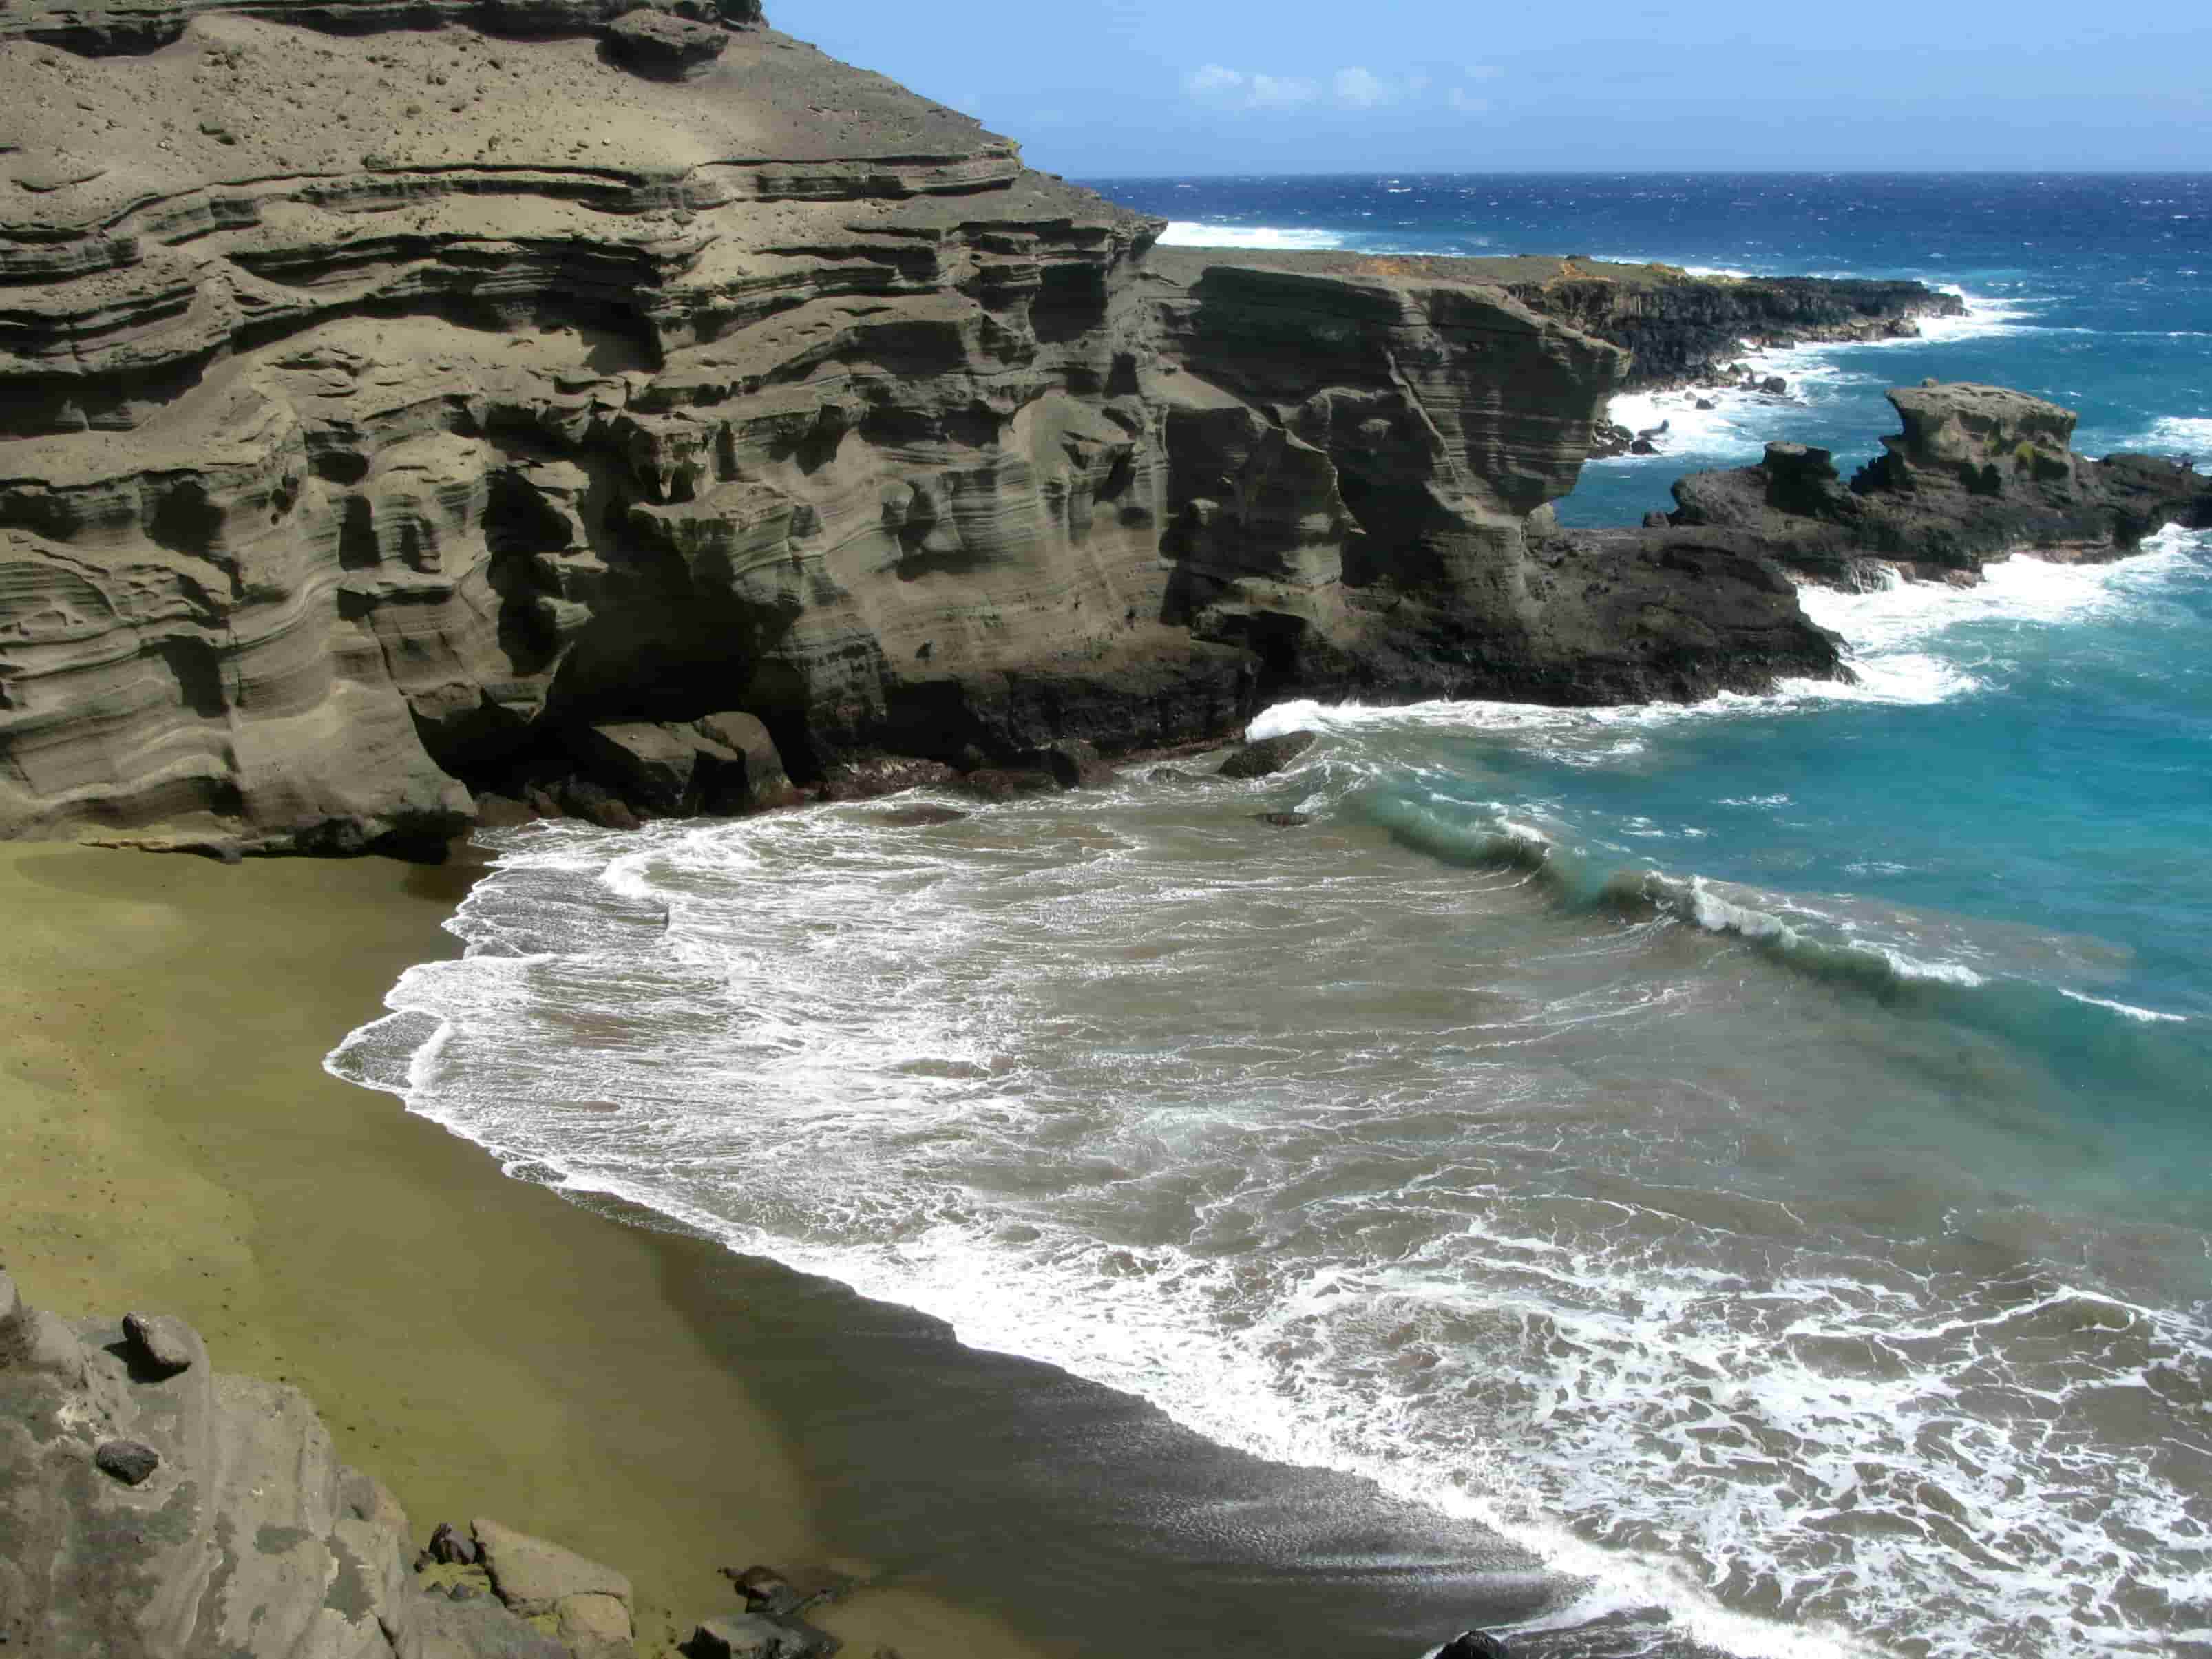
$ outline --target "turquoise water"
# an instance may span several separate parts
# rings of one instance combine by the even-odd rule
[[[1984,586],[1804,596],[1850,646],[1858,679],[1686,707],[1561,711],[1507,704],[1275,708],[1254,729],[1322,734],[1285,775],[1202,787],[1133,766],[1109,786],[899,829],[866,804],[617,834],[559,823],[489,836],[500,861],[453,920],[467,955],[412,969],[330,1064],[491,1148],[518,1174],[647,1206],[715,1237],[949,1320],[966,1344],[1033,1357],[1145,1399],[1221,1445],[1368,1477],[1388,1497],[1530,1550],[1558,1575],[1545,1605],[1508,1632],[1538,1659],[1657,1654],[2018,1656],[2184,1653],[2212,1643],[2212,970],[2203,943],[2212,921],[2212,542],[2173,532],[2111,567],[2003,562]],[[1929,374],[2020,384],[2081,410],[2084,447],[2212,452],[2206,180],[1621,179],[1121,181],[1107,192],[1178,221],[1177,238],[1427,252],[1573,252],[1748,270],[1928,276],[1960,287],[1971,314],[1916,343],[1778,354],[1791,398],[1631,404],[1669,413],[1674,454],[1588,467],[1568,518],[1632,519],[1686,468],[1752,459],[1770,436],[1867,453],[1891,423],[1881,388]],[[1224,1594],[1330,1569],[1220,1518]],[[1252,1625],[1251,1651],[1300,1651],[1301,1632]],[[1285,833],[1253,814],[1291,807],[1315,822]]]
[[[2212,823],[2212,562],[2203,538],[2166,537],[2161,553],[2106,578],[2030,580],[2018,606],[1901,597],[1875,632],[1921,635],[1923,683],[1886,702],[1678,726],[1615,765],[1468,737],[1419,757],[1424,767],[1493,774],[1559,814],[1586,876],[1655,857],[1713,878],[1942,913],[2082,941],[2071,953],[1960,937],[1955,953],[1992,981],[1986,995],[1934,995],[1947,1017],[2002,1030],[2042,1055],[2054,1085],[2083,1118],[2160,1139],[2135,1150],[2153,1187],[2203,1191],[2212,1180],[2207,1033],[2212,1031],[2212,866],[2203,840]],[[1593,465],[1560,514],[1570,524],[1632,523],[1684,470],[1753,461],[1765,440],[1779,437],[1832,447],[1848,471],[1896,427],[1882,391],[1928,375],[2014,386],[2078,410],[2077,447],[2094,455],[2124,448],[2212,459],[2212,176],[1613,176],[1100,182],[1105,194],[1176,221],[1168,240],[1446,253],[1583,252],[1737,272],[1917,278],[1965,295],[1968,319],[1932,322],[1923,340],[1767,354],[1793,386],[1788,401],[1725,397],[1705,412],[1687,394],[1623,398],[1620,416],[1638,428],[1670,421],[1668,453]],[[2031,991],[2071,989],[2179,1019],[2133,1020]]]

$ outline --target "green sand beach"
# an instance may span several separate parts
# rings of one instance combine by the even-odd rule
[[[732,1259],[709,1243],[626,1224],[504,1176],[482,1151],[320,1070],[323,1054],[366,1018],[404,967],[458,949],[440,927],[474,873],[465,863],[430,869],[378,860],[257,861],[238,866],[55,844],[0,845],[13,968],[0,1025],[0,1259],[29,1299],[73,1316],[139,1309],[178,1313],[201,1329],[220,1368],[296,1383],[316,1402],[343,1456],[393,1488],[422,1539],[437,1522],[487,1514],[619,1567],[636,1581],[641,1652],[661,1652],[696,1619],[735,1605],[717,1566],[823,1560],[817,1493],[713,1331],[705,1284]],[[904,1584],[868,1589],[821,1620],[860,1653],[895,1639],[904,1659],[1036,1652],[992,1619]]]

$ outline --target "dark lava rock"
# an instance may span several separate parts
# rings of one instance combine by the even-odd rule
[[[834,802],[875,798],[914,787],[950,785],[957,775],[952,767],[942,762],[908,756],[872,755],[837,763],[827,768],[816,793],[820,800]]]
[[[1510,1650],[1503,1641],[1482,1631],[1469,1630],[1461,1633],[1439,1650],[1434,1659],[1510,1659]]]
[[[800,797],[763,722],[752,714],[734,711],[709,715],[692,724],[702,750],[695,775],[702,809],[710,814],[726,814],[793,805]]]
[[[1247,743],[1225,759],[1217,769],[1217,775],[1234,779],[1248,779],[1277,773],[1305,752],[1317,739],[1319,733],[1310,731],[1298,731]]]
[[[480,1553],[474,1540],[448,1523],[441,1522],[432,1533],[426,1553],[433,1562],[447,1565],[474,1565],[481,1560]]]
[[[590,822],[599,827],[612,830],[633,830],[641,827],[641,821],[630,806],[601,785],[589,779],[572,778],[562,781],[558,792],[559,804],[568,815]]]
[[[725,1567],[718,1571],[731,1581],[734,1589],[744,1600],[748,1611],[781,1617],[799,1611],[804,1600],[798,1590],[775,1568],[757,1565],[741,1570]]]
[[[864,1581],[850,1572],[824,1565],[803,1565],[786,1571],[760,1565],[741,1570],[727,1567],[718,1569],[745,1601],[747,1611],[780,1620],[796,1623],[799,1615],[823,1604],[841,1600]]]
[[[197,1336],[182,1321],[171,1316],[132,1312],[125,1315],[122,1323],[127,1338],[131,1343],[137,1368],[158,1378],[173,1376],[190,1369],[203,1354]]]
[[[876,821],[890,827],[927,827],[965,819],[969,814],[951,807],[933,805],[917,805],[909,806],[888,808],[874,814]]]
[[[753,1613],[721,1616],[702,1622],[679,1650],[690,1659],[811,1659],[834,1650],[830,1639],[819,1632]]]
[[[1593,425],[1589,458],[1595,459],[1613,459],[1626,454],[1636,436],[1631,429],[1616,422],[1601,420]]]
[[[1154,768],[1146,774],[1146,781],[1154,783],[1183,787],[1192,786],[1206,781],[1203,777],[1176,767],[1164,765]]]
[[[1889,558],[1922,575],[1974,580],[1985,559],[2029,547],[2045,557],[2109,559],[2135,551],[2144,537],[2171,521],[2197,528],[2212,523],[2212,495],[2203,480],[2158,458],[2119,453],[2096,462],[2070,451],[2075,411],[2007,389],[1960,382],[1888,392],[1905,430],[1883,441],[1883,453],[1844,482],[1828,451],[1799,444],[1770,443],[1759,466],[1692,475],[1675,483],[1674,526],[1705,533],[1729,532],[1746,546],[1820,580],[1844,586],[1868,557]]]
[[[1629,453],[1638,456],[1648,456],[1658,454],[1659,451],[1651,439],[1639,435],[1630,446]]]
[[[1711,411],[1716,409],[1717,405],[1714,400],[1704,398],[1699,398],[1694,400],[1694,408],[1700,411]]]
[[[492,792],[481,792],[476,795],[477,826],[484,829],[515,828],[532,821],[538,815],[532,806],[521,799]]]
[[[1780,376],[1768,376],[1760,382],[1759,390],[1764,393],[1775,396],[1787,395],[1788,384],[1785,379]]]
[[[94,1462],[101,1471],[125,1484],[135,1486],[143,1483],[161,1464],[160,1455],[152,1448],[138,1442],[117,1440],[102,1443],[94,1453]]]
[[[1312,822],[1311,815],[1294,811],[1261,812],[1252,815],[1256,821],[1274,827],[1285,829],[1306,826]]]
[[[1110,781],[1113,770],[1091,743],[1079,739],[1064,739],[1045,746],[1028,758],[1036,769],[1047,773],[1063,790]]]
[[[1055,792],[1061,787],[1050,774],[1042,771],[1000,768],[985,768],[961,775],[951,787],[984,801],[1002,802],[1023,797]]]
[[[606,27],[605,40],[609,54],[631,71],[655,79],[682,80],[703,73],[725,51],[730,36],[722,28],[649,9],[640,9],[619,17]]]

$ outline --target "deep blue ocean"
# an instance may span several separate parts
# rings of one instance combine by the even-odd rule
[[[968,1345],[1025,1354],[1138,1395],[1226,1446],[1368,1476],[1395,1499],[1507,1537],[1557,1570],[1558,1593],[1504,1633],[1538,1659],[1644,1654],[2033,1656],[2212,1651],[2212,539],[2172,531],[2106,567],[2002,562],[1984,585],[1802,593],[1807,611],[1849,641],[1858,678],[1681,708],[1278,707],[1254,729],[1323,733],[1289,774],[1195,791],[1132,767],[1109,788],[990,807],[930,829],[895,828],[865,803],[623,835],[562,823],[491,834],[500,862],[453,920],[468,954],[414,969],[331,1061],[549,1182],[636,1201],[728,1242],[948,1319]],[[1920,278],[1959,290],[1969,312],[1909,342],[1765,353],[1788,397],[1624,397],[1617,418],[1669,427],[1667,454],[1587,465],[1563,520],[1633,523],[1684,471],[1752,462],[1777,437],[1828,446],[1848,468],[1895,428],[1882,391],[1929,376],[2012,385],[2079,410],[2078,449],[2212,456],[2212,177],[1598,176],[1093,180],[1192,245],[1656,259],[1706,270]],[[1285,834],[1253,814],[1295,806],[1316,821]],[[1310,1650],[1255,1626],[1253,1653]]]

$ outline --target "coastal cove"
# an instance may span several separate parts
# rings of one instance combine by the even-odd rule
[[[2203,1370],[2201,908],[2191,897],[2204,540],[2172,532],[2117,565],[1992,562],[1978,587],[1925,583],[1805,597],[1808,613],[1849,641],[1856,688],[1795,682],[1768,700],[1564,711],[1499,702],[1285,706],[1260,729],[1320,728],[1325,741],[1292,775],[1220,799],[1140,764],[1073,797],[982,805],[951,791],[927,797],[942,823],[877,821],[863,803],[812,809],[804,827],[659,825],[635,838],[545,828],[497,838],[514,870],[464,920],[479,972],[410,975],[386,1036],[407,1056],[436,1018],[455,1028],[405,1079],[376,1067],[416,1107],[584,1191],[617,1189],[726,1237],[945,1316],[976,1347],[1036,1355],[1152,1399],[1218,1442],[1377,1477],[1401,1499],[1507,1525],[1598,1589],[1505,1628],[1536,1653],[2053,1651],[2066,1631],[2188,1639],[2209,1484],[2189,1415]],[[2048,343],[1975,295],[1962,337],[1790,351],[1792,400],[1729,410],[1765,434],[1871,448],[1882,391],[1904,375]],[[528,1054],[550,1046],[623,1109],[617,1132],[578,1134]],[[650,1088],[586,1036],[612,1007],[641,1010],[632,1044],[657,1059]],[[1609,908],[1618,878],[1676,882],[1656,916]],[[2156,444],[2165,427],[2085,398],[2084,424]],[[2032,1448],[2054,1395],[2070,1447],[2062,1478]],[[1587,468],[1594,487],[1680,464],[1663,458]],[[1896,775],[1944,781],[1894,811]],[[1310,818],[1293,830],[1253,823],[1255,809]],[[1561,1160],[1554,1113],[1587,1152]]]
[[[1453,174],[1071,179],[1028,166],[1014,137],[781,31],[754,0],[0,1],[0,904],[13,953],[0,1012],[0,1653],[42,1659],[2130,1659],[2212,1650],[2212,175]],[[1187,78],[1193,107],[1234,121],[1430,103],[1477,115],[1469,86],[1354,72],[1295,84],[1216,64]]]

